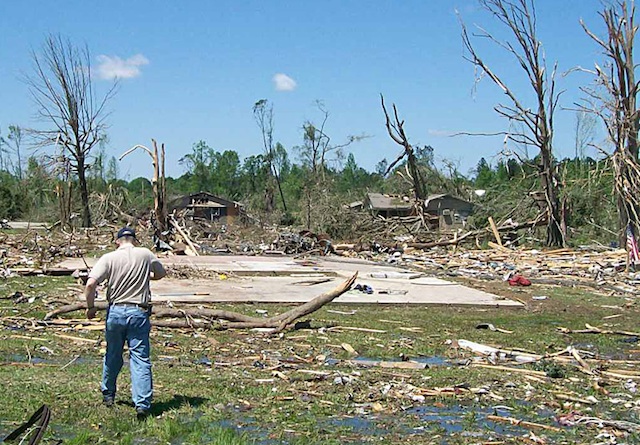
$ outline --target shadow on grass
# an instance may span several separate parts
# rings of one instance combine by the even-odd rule
[[[185,405],[189,405],[193,407],[197,407],[209,400],[202,397],[194,397],[174,394],[172,399],[152,404],[150,412],[153,416],[158,416],[167,411],[177,409]]]
[[[177,409],[185,405],[189,405],[193,407],[197,407],[209,400],[207,398],[199,397],[193,397],[176,394],[174,394],[172,399],[165,401],[151,404],[150,415],[157,417],[167,411]],[[130,401],[119,400],[115,404],[128,406],[134,408],[134,404]]]

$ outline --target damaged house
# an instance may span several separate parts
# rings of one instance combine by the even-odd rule
[[[411,216],[414,212],[414,202],[407,197],[402,197],[377,193],[367,193],[364,203],[364,208],[370,211],[375,216],[381,216],[385,218],[403,216]]]
[[[473,211],[473,203],[449,194],[432,194],[424,201],[425,215],[431,228],[445,231],[456,230],[463,227]],[[412,216],[416,215],[415,201],[406,196],[396,196],[377,193],[368,193],[363,202],[351,203],[347,208],[354,209],[364,208],[376,216],[381,216],[385,218]]]
[[[183,211],[185,216],[205,219],[209,221],[231,222],[243,213],[243,208],[242,204],[234,201],[230,201],[207,192],[199,192],[181,196],[170,201],[168,206],[170,212],[177,211]]]
[[[473,203],[449,194],[435,194],[429,196],[425,201],[425,209],[427,213],[438,218],[438,228],[443,231],[452,230],[456,230],[463,227],[466,223],[467,218],[472,214],[474,205]]]

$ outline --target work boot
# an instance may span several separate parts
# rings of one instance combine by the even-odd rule
[[[146,420],[149,416],[150,414],[149,410],[148,410],[141,408],[136,408],[136,417],[138,421],[142,421]]]

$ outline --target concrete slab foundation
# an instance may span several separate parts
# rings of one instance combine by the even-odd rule
[[[217,278],[205,279],[164,279],[152,283],[153,301],[170,301],[188,303],[244,302],[285,303],[302,303],[332,289],[357,271],[359,275],[356,283],[373,292],[369,293],[353,289],[334,300],[336,303],[441,305],[522,308],[522,303],[458,284],[391,266],[372,263],[364,261],[329,257],[317,257],[302,259],[283,257],[222,255],[193,257],[179,256],[160,258],[166,266],[177,268],[184,267],[217,272]],[[82,259],[65,261],[57,266],[72,269],[85,269]],[[87,258],[87,262],[90,267],[95,263],[96,259]]]

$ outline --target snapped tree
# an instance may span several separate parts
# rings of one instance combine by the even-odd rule
[[[24,79],[38,108],[37,112],[39,117],[51,127],[41,130],[33,129],[29,131],[39,147],[59,146],[63,148],[63,158],[68,158],[73,171],[77,175],[82,207],[82,224],[89,228],[92,224],[86,173],[91,161],[91,151],[105,135],[107,126],[105,120],[108,114],[105,108],[108,101],[115,94],[116,81],[99,100],[94,90],[89,51],[87,47],[76,47],[69,40],[57,35],[51,35],[47,37],[40,53],[32,53],[34,73]]]
[[[467,52],[465,59],[472,63],[478,70],[479,76],[486,76],[503,91],[509,100],[509,104],[498,104],[495,108],[499,115],[506,117],[511,122],[522,124],[513,126],[518,130],[503,133],[505,137],[517,144],[536,147],[539,151],[537,171],[540,180],[546,206],[547,225],[546,244],[550,246],[564,246],[566,242],[566,231],[565,214],[559,200],[559,184],[555,172],[555,162],[552,150],[554,116],[560,94],[555,89],[555,80],[556,66],[549,72],[541,43],[536,34],[537,23],[535,7],[533,0],[479,0],[482,7],[492,14],[507,30],[512,40],[501,40],[480,27],[478,36],[487,39],[513,56],[526,75],[534,94],[535,103],[528,107],[479,54],[472,42],[464,22],[460,20],[463,44]]]
[[[385,123],[388,134],[395,143],[403,147],[403,151],[399,155],[392,163],[387,166],[383,174],[384,177],[391,172],[405,157],[407,162],[406,166],[407,170],[407,174],[412,185],[415,198],[418,202],[423,202],[427,195],[424,178],[419,168],[414,148],[409,142],[404,129],[404,120],[400,120],[397,109],[395,104],[392,105],[394,114],[394,122],[391,121],[389,114],[386,108],[383,95],[381,95],[381,103],[385,116]]]

